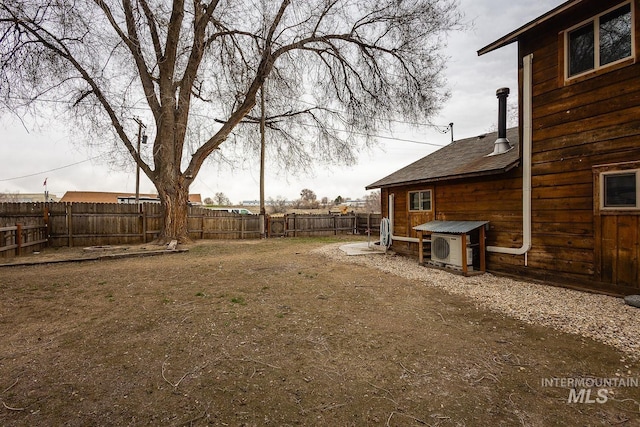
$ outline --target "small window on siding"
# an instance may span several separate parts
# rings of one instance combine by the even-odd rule
[[[603,201],[602,206],[606,209],[634,209],[640,207],[638,203],[638,194],[639,190],[638,179],[639,172],[637,171],[628,171],[616,173],[607,173],[602,175],[603,189]]]
[[[409,192],[409,211],[431,211],[432,207],[431,190],[427,190],[423,191]]]
[[[633,32],[631,3],[627,3],[621,6],[601,15],[567,32],[567,77],[572,77],[613,64],[633,56]]]

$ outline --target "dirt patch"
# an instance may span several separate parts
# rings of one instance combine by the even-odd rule
[[[562,379],[638,379],[638,365],[616,349],[589,339],[521,322],[476,307],[473,301],[385,272],[324,257],[311,251],[331,240],[323,239],[272,239],[264,241],[209,241],[189,246],[189,252],[165,256],[0,268],[0,401],[0,425],[337,425],[342,426],[483,425],[638,425],[640,387],[628,386],[589,387],[590,396],[561,384]],[[567,403],[571,394],[582,396],[581,403]],[[555,386],[543,381],[555,378],[559,381]]]

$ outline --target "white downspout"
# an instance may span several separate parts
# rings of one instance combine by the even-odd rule
[[[388,197],[388,211],[390,224],[389,229],[390,235],[392,240],[407,242],[411,242],[418,243],[420,239],[410,237],[398,236],[394,235],[394,195],[392,192]]]
[[[532,220],[531,203],[532,182],[531,173],[532,137],[532,67],[533,53],[523,58],[523,161],[523,242],[520,248],[489,246],[485,249],[489,252],[516,255],[525,255],[525,267],[527,264],[527,254],[531,247],[531,224]],[[390,224],[389,231],[392,240],[418,243],[420,239],[410,237],[398,236],[394,235],[394,194],[389,194],[388,201],[388,211]]]
[[[532,146],[532,66],[533,54],[523,57],[523,139],[522,143],[523,151],[522,159],[523,165],[523,240],[521,248],[489,246],[485,249],[489,252],[516,255],[525,255],[525,266],[527,266],[527,254],[531,247],[531,226],[532,220],[531,201],[532,183],[531,168]]]

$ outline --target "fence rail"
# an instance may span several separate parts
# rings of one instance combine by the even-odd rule
[[[0,203],[0,257],[19,255],[29,246],[35,251],[42,249],[45,245],[56,247],[67,246],[87,246],[146,243],[153,240],[159,235],[163,225],[162,205],[149,203],[138,204],[76,203]],[[326,235],[379,233],[381,214],[368,214],[352,213],[347,215],[335,214],[311,215],[293,214],[280,217],[266,217],[265,229],[270,237],[289,237]],[[198,207],[190,207],[188,214],[188,232],[191,239],[251,239],[261,237],[261,217],[257,215],[244,215]]]

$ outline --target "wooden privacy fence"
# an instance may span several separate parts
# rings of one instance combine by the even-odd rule
[[[47,226],[31,225],[24,225],[19,223],[13,226],[0,227],[0,254],[10,252],[16,255],[22,255],[26,247],[30,248],[32,252],[41,250],[48,242]]]
[[[46,245],[55,247],[68,246],[100,246],[105,245],[145,243],[153,240],[159,235],[163,222],[161,205],[149,203],[138,204],[78,203],[0,203],[0,256],[10,256],[19,254],[27,247],[36,252]],[[334,214],[320,215],[286,215],[282,217],[267,217],[266,231],[268,236],[277,237],[332,235],[352,233],[365,234],[369,230],[374,234],[379,233],[380,214],[360,214],[352,213],[345,215]],[[188,214],[188,232],[191,239],[251,239],[260,237],[260,215],[244,215],[198,207],[190,207]]]
[[[268,233],[270,237],[293,237],[346,234],[365,234],[369,232],[372,234],[379,234],[381,214],[374,214],[352,213],[348,214],[289,214],[282,217],[268,217]]]

